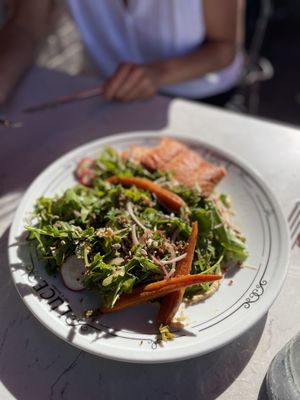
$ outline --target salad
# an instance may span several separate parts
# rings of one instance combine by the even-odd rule
[[[80,161],[76,170],[77,184],[60,195],[52,197],[42,197],[37,200],[31,224],[25,227],[30,233],[27,240],[33,241],[40,257],[45,260],[48,274],[61,274],[65,284],[71,290],[90,290],[99,295],[100,312],[112,312],[150,300],[160,300],[160,309],[157,319],[159,324],[170,325],[182,300],[196,301],[217,291],[224,269],[231,265],[241,265],[248,256],[244,237],[231,222],[231,208],[228,196],[214,192],[216,170],[220,174],[221,168],[207,162],[183,145],[171,139],[163,139],[156,148],[146,149],[134,147],[128,152],[121,153],[110,147],[105,148],[96,159],[84,159]],[[174,162],[177,156],[163,151],[164,141],[168,141],[168,152],[175,146],[185,152],[183,157],[178,157],[177,166]],[[194,176],[189,168],[195,170]],[[173,168],[168,167],[171,161]],[[188,180],[183,180],[188,174]]]

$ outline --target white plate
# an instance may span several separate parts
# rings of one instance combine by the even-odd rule
[[[200,355],[211,351],[231,341],[248,329],[266,313],[279,292],[286,275],[289,251],[289,243],[285,220],[276,200],[266,185],[256,172],[234,157],[220,150],[204,144],[187,135],[176,137],[204,155],[208,159],[227,168],[228,174],[218,187],[218,191],[222,191],[231,195],[236,213],[235,221],[245,235],[250,255],[247,264],[256,267],[239,269],[233,276],[228,276],[222,283],[217,293],[204,302],[188,307],[185,313],[187,317],[185,329],[177,332],[178,337],[162,346],[157,343],[156,332],[154,323],[158,305],[150,303],[105,316],[94,322],[85,321],[79,317],[84,310],[97,306],[98,299],[86,292],[73,292],[65,288],[59,276],[55,278],[47,275],[42,264],[28,244],[16,245],[16,239],[22,235],[24,227],[38,196],[59,194],[74,183],[73,172],[78,161],[83,157],[97,155],[106,144],[123,150],[132,144],[152,146],[159,141],[159,133],[143,132],[110,136],[85,145],[67,154],[48,167],[32,184],[27,191],[18,209],[10,231],[9,254],[11,272],[18,291],[25,303],[34,315],[51,331],[68,342],[82,349],[97,355],[123,361],[153,363],[174,361]]]

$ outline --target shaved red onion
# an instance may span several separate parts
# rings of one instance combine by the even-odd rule
[[[213,229],[217,229],[224,226],[224,225],[223,221],[222,223],[218,224],[213,227]]]
[[[171,239],[171,240],[174,244],[176,240],[178,235],[179,231],[177,228],[173,233]]]
[[[151,259],[153,260],[156,265],[160,266],[163,272],[166,279],[168,279],[170,277],[169,272],[159,259],[152,255],[151,254]]]
[[[134,245],[138,245],[139,243],[139,241],[137,237],[136,230],[136,224],[133,224],[131,230],[132,241]]]
[[[135,215],[133,211],[132,205],[129,201],[126,206],[128,212],[131,217],[138,226],[140,226],[145,232],[147,229],[138,219]]]
[[[187,253],[185,253],[177,257],[167,260],[161,260],[160,262],[165,265],[172,264],[177,262],[183,259],[187,256]]]
[[[114,231],[114,234],[117,235],[117,234],[125,232],[128,228],[124,228]]]
[[[174,247],[171,243],[167,242],[165,242],[165,247],[169,250],[171,255],[171,259],[175,259],[176,255],[176,253]],[[170,277],[171,276],[174,274],[176,267],[176,261],[174,262],[174,261],[170,263],[172,263],[172,267],[169,273]]]

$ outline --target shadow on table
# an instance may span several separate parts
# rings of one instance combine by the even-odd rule
[[[269,400],[268,393],[267,395],[266,381],[266,377],[265,377],[262,383],[259,393],[258,398],[257,400]]]
[[[0,276],[2,298],[0,310],[1,326],[0,367],[2,383],[17,400],[33,400],[39,394],[44,399],[66,399],[75,400],[84,398],[95,399],[131,400],[137,397],[142,400],[157,399],[163,400],[176,399],[192,400],[196,399],[215,400],[233,383],[247,364],[256,348],[264,329],[266,316],[259,321],[248,331],[233,342],[212,353],[196,358],[175,363],[150,365],[121,363],[96,357],[68,345],[43,328],[20,301],[13,286],[9,273],[6,251],[8,232],[0,240],[1,265]]]
[[[134,102],[126,104],[117,102],[109,103],[98,98],[94,98],[35,113],[23,113],[23,109],[31,105],[42,102],[98,85],[98,81],[83,77],[71,77],[65,74],[37,68],[33,68],[20,85],[10,103],[3,112],[7,118],[23,122],[23,127],[11,130],[0,127],[1,138],[0,157],[2,167],[0,171],[1,195],[26,189],[33,179],[50,164],[65,153],[91,141],[105,136],[122,132],[163,129],[167,125],[170,100],[161,96],[146,101]]]

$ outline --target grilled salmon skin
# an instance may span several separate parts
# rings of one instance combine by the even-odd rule
[[[164,171],[172,171],[176,180],[181,183],[189,187],[199,185],[203,196],[209,196],[215,187],[226,174],[225,168],[217,166],[204,160],[201,156],[183,144],[175,140],[168,138],[163,138],[157,147],[149,149],[133,145],[128,155],[136,161],[140,163],[146,168],[153,171],[157,170]]]

